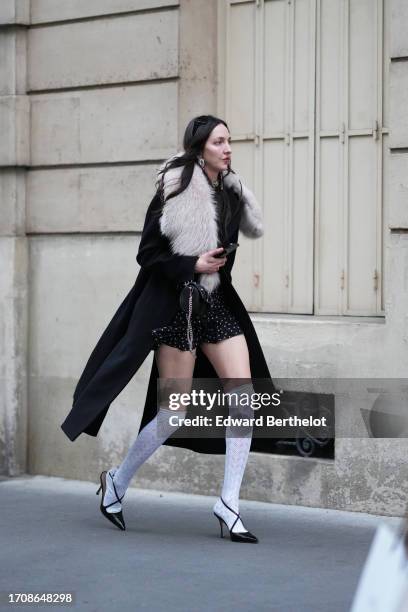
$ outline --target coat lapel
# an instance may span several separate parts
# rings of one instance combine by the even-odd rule
[[[176,254],[194,256],[219,247],[218,234],[217,201],[213,190],[199,165],[195,163],[191,181],[185,190],[165,203],[160,219],[160,232],[169,239],[172,251]],[[263,233],[262,214],[261,208],[254,195],[240,180],[236,173],[227,174],[226,170],[223,174],[224,187],[234,190],[242,204],[242,212],[240,224],[240,229],[244,235],[250,238],[260,237]],[[183,166],[167,170],[164,176],[163,186],[165,198],[177,189],[179,184]],[[206,274],[202,273],[199,277],[199,282],[211,293],[220,283],[219,273]],[[162,169],[167,162],[163,162]],[[179,152],[177,156],[183,155]]]

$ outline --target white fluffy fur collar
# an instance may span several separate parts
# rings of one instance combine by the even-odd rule
[[[201,168],[195,164],[191,181],[185,190],[165,203],[160,220],[160,227],[161,233],[169,238],[173,253],[183,255],[199,255],[218,246],[217,206],[214,191],[211,187]],[[254,195],[240,180],[239,176],[235,173],[224,176],[228,171],[223,171],[224,181],[224,187],[231,187],[241,198],[243,207],[239,229],[246,236],[250,238],[256,238],[263,235],[263,225],[261,208]],[[164,193],[165,197],[176,190],[179,184],[183,166],[167,170],[164,176]],[[201,273],[198,281],[210,292],[220,284],[219,273]],[[164,169],[165,161],[159,169]],[[180,156],[183,152],[179,152],[176,156]]]

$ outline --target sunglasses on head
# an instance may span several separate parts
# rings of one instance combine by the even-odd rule
[[[204,125],[208,122],[207,121],[206,119],[196,119],[194,122],[193,126],[192,135],[194,135],[197,130],[199,126]]]

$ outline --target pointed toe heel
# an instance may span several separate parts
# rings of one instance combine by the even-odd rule
[[[117,500],[105,506],[103,504],[104,499],[106,491],[106,480],[107,472],[103,470],[100,475],[100,485],[96,493],[97,496],[102,490],[102,495],[101,499],[100,508],[102,514],[106,518],[122,531],[126,530],[126,527],[122,511],[109,513],[106,509],[110,506],[118,502],[120,503],[124,496],[120,497],[118,496],[114,482],[112,481],[115,493]]]

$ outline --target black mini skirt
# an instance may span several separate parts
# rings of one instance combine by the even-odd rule
[[[191,347],[193,350],[203,342],[215,343],[220,341],[243,333],[243,332],[237,320],[226,305],[221,285],[210,293],[210,302],[208,306],[206,315],[202,316],[197,315],[193,316],[191,321],[193,336]],[[153,350],[156,350],[162,343],[179,349],[185,351],[190,350],[187,333],[187,314],[179,309],[170,324],[152,330],[153,342]]]

